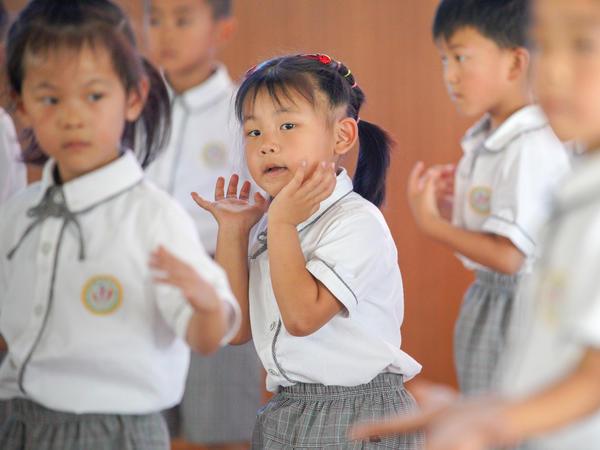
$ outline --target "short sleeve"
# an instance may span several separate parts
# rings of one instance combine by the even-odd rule
[[[319,281],[342,303],[351,316],[376,278],[375,274],[382,273],[382,266],[393,264],[397,265],[396,250],[386,225],[378,218],[366,212],[361,211],[353,214],[346,213],[344,217],[334,221],[326,228],[313,252],[307,256],[306,269]]]
[[[25,164],[20,161],[20,148],[15,130],[12,121],[6,112],[0,109],[0,203],[5,201],[18,191],[26,187],[26,169]]]
[[[213,285],[222,302],[226,303],[230,312],[229,328],[221,343],[222,346],[230,342],[238,331],[241,323],[241,313],[237,302],[230,288],[226,274],[222,268],[208,256],[199,240],[192,220],[180,206],[173,203],[168,211],[161,217],[156,236],[156,247],[161,245],[184,261],[193,266],[204,279]],[[163,317],[177,336],[185,340],[188,323],[193,314],[193,309],[182,295],[179,289],[168,285],[156,284],[156,299],[158,307]]]
[[[506,237],[522,252],[527,256],[533,256],[535,252],[536,238],[540,227],[546,220],[550,212],[552,195],[558,183],[569,170],[569,161],[567,153],[558,140],[548,136],[532,134],[531,136],[522,136],[505,150],[507,157],[495,177],[489,215],[482,226],[483,231]],[[544,133],[538,130],[537,134]]]

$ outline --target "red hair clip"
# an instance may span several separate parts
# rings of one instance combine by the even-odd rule
[[[333,63],[333,59],[329,56],[325,54],[321,54],[315,53],[317,54],[306,54],[298,55],[301,57],[318,61],[323,64],[326,65]]]

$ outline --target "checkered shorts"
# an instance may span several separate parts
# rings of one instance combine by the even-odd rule
[[[514,313],[519,277],[490,272],[478,271],[476,281],[471,285],[466,294],[455,326],[454,345],[455,365],[460,389],[464,394],[469,395],[491,391],[499,380],[498,376],[499,362],[503,360],[506,343],[514,325]]]
[[[49,450],[169,450],[169,439],[167,429],[160,414],[138,415],[78,414],[53,411],[26,399],[13,399],[8,402],[8,418],[0,428],[0,449],[5,450],[21,450],[26,449]]]
[[[332,450],[345,449],[378,449],[387,448],[399,450],[416,450],[422,447],[423,437],[419,434],[382,438],[376,442],[349,441],[347,435],[351,426],[358,422],[372,421],[389,416],[407,413],[416,407],[413,399],[403,386],[402,376],[394,374],[381,374],[369,383],[353,387],[329,386],[314,384],[299,384],[281,389],[259,413],[255,427],[252,446],[253,450],[324,449]]]

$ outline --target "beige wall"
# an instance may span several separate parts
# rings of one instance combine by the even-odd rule
[[[452,329],[462,295],[470,278],[449,251],[430,242],[418,232],[410,216],[405,196],[405,184],[409,170],[418,159],[428,163],[456,161],[461,153],[458,142],[467,122],[457,116],[444,91],[437,54],[430,38],[430,21],[437,0],[237,0],[236,6],[239,28],[236,38],[221,56],[236,78],[258,61],[276,54],[295,51],[327,53],[349,65],[367,95],[368,103],[361,116],[388,129],[397,141],[388,183],[388,199],[384,210],[398,247],[400,265],[404,276],[406,300],[406,314],[403,329],[403,348],[424,364],[424,373],[429,379],[454,382],[452,363]],[[120,0],[133,15],[140,29],[141,0]],[[14,10],[23,0],[8,0],[7,5]]]

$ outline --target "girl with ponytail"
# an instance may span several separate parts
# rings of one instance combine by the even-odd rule
[[[236,96],[236,112],[243,128],[245,156],[252,177],[269,199],[258,193],[250,201],[250,182],[238,187],[238,176],[233,174],[226,189],[223,177],[217,181],[214,202],[193,194],[198,205],[212,213],[219,225],[216,259],[225,269],[242,311],[242,326],[233,343],[244,343],[252,338],[267,373],[267,388],[276,394],[258,414],[253,439],[253,449],[309,448],[375,448],[418,449],[421,435],[413,434],[371,443],[350,442],[346,434],[351,423],[412,411],[415,403],[402,384],[420,372],[420,365],[401,349],[400,330],[403,318],[403,289],[396,248],[385,220],[378,208],[385,196],[385,176],[389,163],[390,139],[383,130],[358,116],[365,97],[349,67],[323,54],[279,56],[249,70]],[[353,181],[339,164],[340,158],[358,143],[360,151],[357,170]]]

